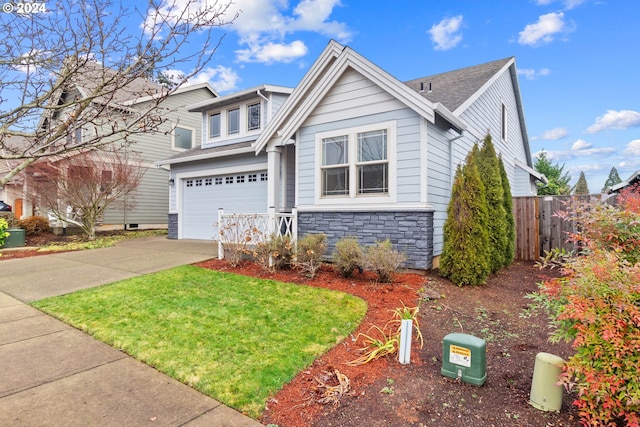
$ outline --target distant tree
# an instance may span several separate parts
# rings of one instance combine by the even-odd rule
[[[444,241],[439,270],[440,275],[449,279],[459,286],[468,285],[476,285],[484,283],[491,270],[489,259],[488,210],[486,205],[485,188],[480,178],[474,154],[478,149],[477,144],[467,157],[465,167],[458,166],[455,176],[444,228]]]
[[[580,176],[574,188],[573,193],[573,194],[578,195],[588,195],[590,194],[588,186],[584,172],[580,171]]]
[[[607,179],[603,187],[602,192],[605,192],[608,187],[611,187],[621,182],[622,182],[617,170],[614,165],[611,170]]]
[[[564,165],[560,166],[556,163],[555,165],[547,156],[547,152],[541,150],[534,162],[534,169],[547,177],[548,181],[548,185],[539,182],[537,183],[538,195],[566,195],[570,194],[571,190],[569,183],[571,178],[568,172],[563,173]]]
[[[493,145],[491,135],[487,135],[484,140],[481,149],[477,152],[477,165],[481,180],[485,187],[485,193],[486,203],[490,220],[488,223],[488,230],[490,242],[490,253],[489,262],[491,266],[491,272],[494,273],[501,269],[505,264],[504,256],[506,251],[507,241],[507,222],[504,201],[504,190],[500,170],[500,164]]]
[[[499,159],[500,173],[502,180],[504,199],[504,205],[506,220],[506,228],[507,244],[504,253],[504,267],[508,266],[513,262],[515,255],[515,243],[516,239],[515,220],[513,212],[513,205],[512,194],[510,189],[510,185],[503,161],[501,156]]]
[[[28,175],[31,180],[30,187],[34,189],[39,207],[63,223],[75,225],[81,228],[90,241],[94,239],[96,225],[107,207],[121,207],[125,209],[132,207],[134,193],[143,177],[144,171],[139,160],[131,155],[126,156],[118,152],[94,152],[70,156],[59,160],[41,161],[28,168]]]

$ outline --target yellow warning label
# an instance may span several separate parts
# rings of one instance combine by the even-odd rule
[[[470,349],[454,345],[450,345],[450,351],[449,360],[451,363],[467,367],[471,367],[471,351]]]

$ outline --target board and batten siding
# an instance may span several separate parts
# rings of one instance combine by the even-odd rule
[[[168,170],[156,168],[155,162],[169,157],[178,152],[172,148],[172,136],[170,130],[177,124],[194,130],[194,146],[200,145],[202,139],[201,128],[201,113],[189,113],[186,107],[214,97],[207,88],[200,88],[195,90],[177,93],[167,98],[162,105],[164,117],[169,120],[160,128],[160,133],[136,135],[131,149],[140,154],[145,168],[145,173],[136,194],[136,203],[125,215],[122,209],[106,209],[103,224],[108,225],[123,224],[137,224],[141,227],[148,226],[167,226],[167,212],[169,208],[168,186],[169,174]]]
[[[315,203],[316,173],[316,134],[343,129],[348,130],[353,128],[392,121],[396,122],[396,183],[389,183],[396,186],[397,204],[415,204],[420,202],[420,119],[418,115],[395,98],[355,71],[347,70],[309,116],[298,130],[296,139],[298,174],[298,194],[297,207],[311,206]]]

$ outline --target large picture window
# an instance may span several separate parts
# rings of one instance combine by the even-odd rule
[[[319,153],[321,157],[320,172],[320,197],[326,197],[345,196],[350,198],[368,195],[389,195],[390,188],[389,133],[387,128],[376,129],[369,126],[362,132],[354,131],[339,135],[332,135],[320,139],[321,148]]]

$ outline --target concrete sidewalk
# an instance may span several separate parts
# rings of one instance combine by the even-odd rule
[[[20,259],[0,261],[0,396],[0,423],[4,426],[224,426],[255,427],[261,424],[180,383],[115,349],[23,303],[111,282],[122,279],[211,258],[215,255],[212,243],[200,241],[171,241],[164,238],[148,238],[122,242],[113,248],[90,250]]]

